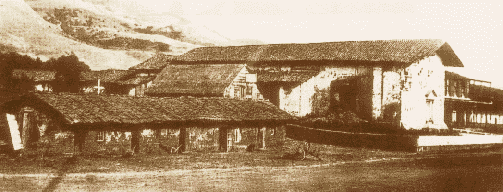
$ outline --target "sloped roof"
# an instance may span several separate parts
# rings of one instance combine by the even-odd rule
[[[278,121],[293,120],[292,116],[268,102],[263,101],[243,100],[224,98],[168,98],[146,97],[137,97],[109,95],[74,94],[62,93],[36,93],[27,97],[30,102],[41,102],[46,104],[61,114],[67,124],[119,123],[124,124],[161,123],[195,121],[230,121],[234,122],[243,121]]]
[[[135,85],[144,83],[152,81],[154,78],[155,80],[155,76],[134,76],[136,77],[127,78],[122,80],[118,80],[114,82],[125,85]]]
[[[165,94],[213,95],[223,95],[225,88],[229,86],[238,74],[245,66],[244,64],[214,64],[210,65],[200,64],[195,64],[193,65],[168,65],[161,71],[153,81],[153,85],[146,90],[146,94],[154,95]]]
[[[363,41],[326,42],[322,43],[294,44],[279,44],[257,45],[237,46],[215,47],[203,47],[194,49],[180,56],[172,58],[171,63],[231,63],[262,62],[285,61],[356,61],[389,62],[412,63],[429,56],[440,55],[445,65],[450,66],[462,67],[463,65],[452,49],[446,42],[436,39],[407,39],[403,40],[385,40]]]
[[[448,79],[464,79],[469,80],[473,78],[469,78],[459,74],[458,73],[446,70],[445,73],[445,78]]]
[[[279,72],[261,71],[256,71],[257,77],[257,81],[260,82],[304,82],[308,80],[317,75],[318,75],[319,72],[315,71],[283,71]]]
[[[474,80],[482,82],[491,82],[489,81],[480,79],[474,75],[473,74],[469,69],[463,68],[456,68],[446,67],[445,70],[445,78],[448,79],[461,79]]]
[[[81,81],[97,81],[99,78],[101,82],[113,82],[119,80],[128,76],[134,74],[134,71],[124,70],[103,70],[99,71],[90,71],[82,72],[81,75]]]
[[[143,62],[137,65],[133,66],[129,68],[130,70],[147,69],[162,69],[167,65],[168,65],[170,60],[176,56],[161,54],[163,53],[158,53],[160,54],[157,54]]]
[[[12,75],[13,78],[16,79],[20,79],[24,76],[34,81],[51,81],[55,80],[56,71],[36,70],[30,70],[18,69],[14,69]]]

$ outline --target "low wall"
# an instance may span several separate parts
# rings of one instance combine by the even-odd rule
[[[408,135],[379,134],[363,133],[357,133],[316,129],[290,124],[286,126],[286,136],[293,139],[315,143],[351,147],[360,147],[371,148],[395,151],[416,151],[417,145],[417,140],[418,136]]]
[[[417,143],[418,147],[421,146],[437,146],[458,145],[469,145],[484,144],[503,143],[503,135],[465,135],[463,136],[419,136]]]
[[[386,134],[357,133],[317,129],[295,125],[287,125],[286,132],[286,136],[293,139],[315,143],[340,146],[351,147],[373,148],[378,149],[394,151],[424,152],[427,151],[453,151],[462,150],[485,149],[499,147],[503,147],[503,135],[474,135],[452,136],[424,136],[408,135]]]

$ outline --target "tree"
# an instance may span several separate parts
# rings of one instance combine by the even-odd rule
[[[80,74],[83,71],[90,71],[90,68],[83,62],[79,61],[78,57],[72,52],[72,54],[68,56],[62,56],[57,59],[51,59],[47,62],[50,62],[49,66],[56,71],[55,79],[56,83],[54,90],[56,92],[79,92]]]
[[[16,66],[16,64],[14,61],[13,56],[16,54],[13,52],[9,54],[0,54],[0,84],[4,90],[9,90],[13,87],[12,74]]]

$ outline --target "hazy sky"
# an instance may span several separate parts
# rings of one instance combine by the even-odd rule
[[[411,3],[383,2],[362,2],[352,3],[348,1],[318,1],[314,0],[298,2],[294,1],[216,1],[212,0],[196,1],[170,1],[136,0],[140,3],[160,12],[167,12],[176,14],[205,25],[223,35],[232,39],[257,39],[267,43],[300,43],[357,40],[364,40],[426,38],[433,38],[444,39],[449,43],[465,65],[466,71],[477,78],[493,81],[493,84],[503,87],[503,81],[499,77],[503,77],[499,72],[500,66],[503,60],[501,55],[503,48],[501,41],[503,13],[502,3],[443,3],[427,2],[423,3],[418,1]]]

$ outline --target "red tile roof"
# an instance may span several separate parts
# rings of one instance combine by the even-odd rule
[[[151,87],[147,89],[146,94],[153,95],[160,95],[167,94],[165,95],[177,94],[200,95],[212,95],[223,96],[224,89],[229,86],[238,74],[245,66],[244,64],[218,64],[206,65],[195,64],[193,65],[167,65],[157,76],[154,80]]]
[[[162,69],[167,65],[168,65],[170,60],[176,56],[161,54],[163,53],[158,53],[160,54],[157,54],[143,62],[137,65],[130,67],[129,69],[133,70],[144,69]]]
[[[24,76],[28,78],[28,79],[32,79],[34,81],[51,81],[55,80],[56,71],[36,70],[30,70],[18,69],[14,69],[12,75],[13,78],[16,79],[20,79]]]
[[[360,61],[383,62],[413,63],[429,56],[440,55],[445,66],[453,66],[462,67],[463,65],[452,49],[449,44],[441,40],[435,39],[406,39],[404,40],[385,40],[363,41],[328,42],[320,43],[292,44],[247,45],[243,46],[209,47],[203,47],[194,49],[180,56],[172,58],[171,64],[178,63],[241,63],[291,61]]]
[[[257,81],[260,82],[304,82],[308,80],[317,75],[318,75],[319,72],[315,71],[283,71],[279,72],[261,71],[257,71]]]
[[[134,74],[134,71],[124,70],[102,70],[100,71],[92,71],[82,72],[81,75],[81,81],[97,81],[99,78],[101,82],[113,82],[127,77]]]
[[[109,95],[72,94],[64,93],[36,93],[28,97],[31,101],[38,101],[46,104],[61,114],[65,120],[67,124],[117,123],[128,124],[157,123],[162,123],[192,121],[230,121],[234,122],[239,121],[282,121],[293,120],[292,116],[268,102],[264,101],[243,100],[224,98],[169,98],[147,97],[137,97]]]

